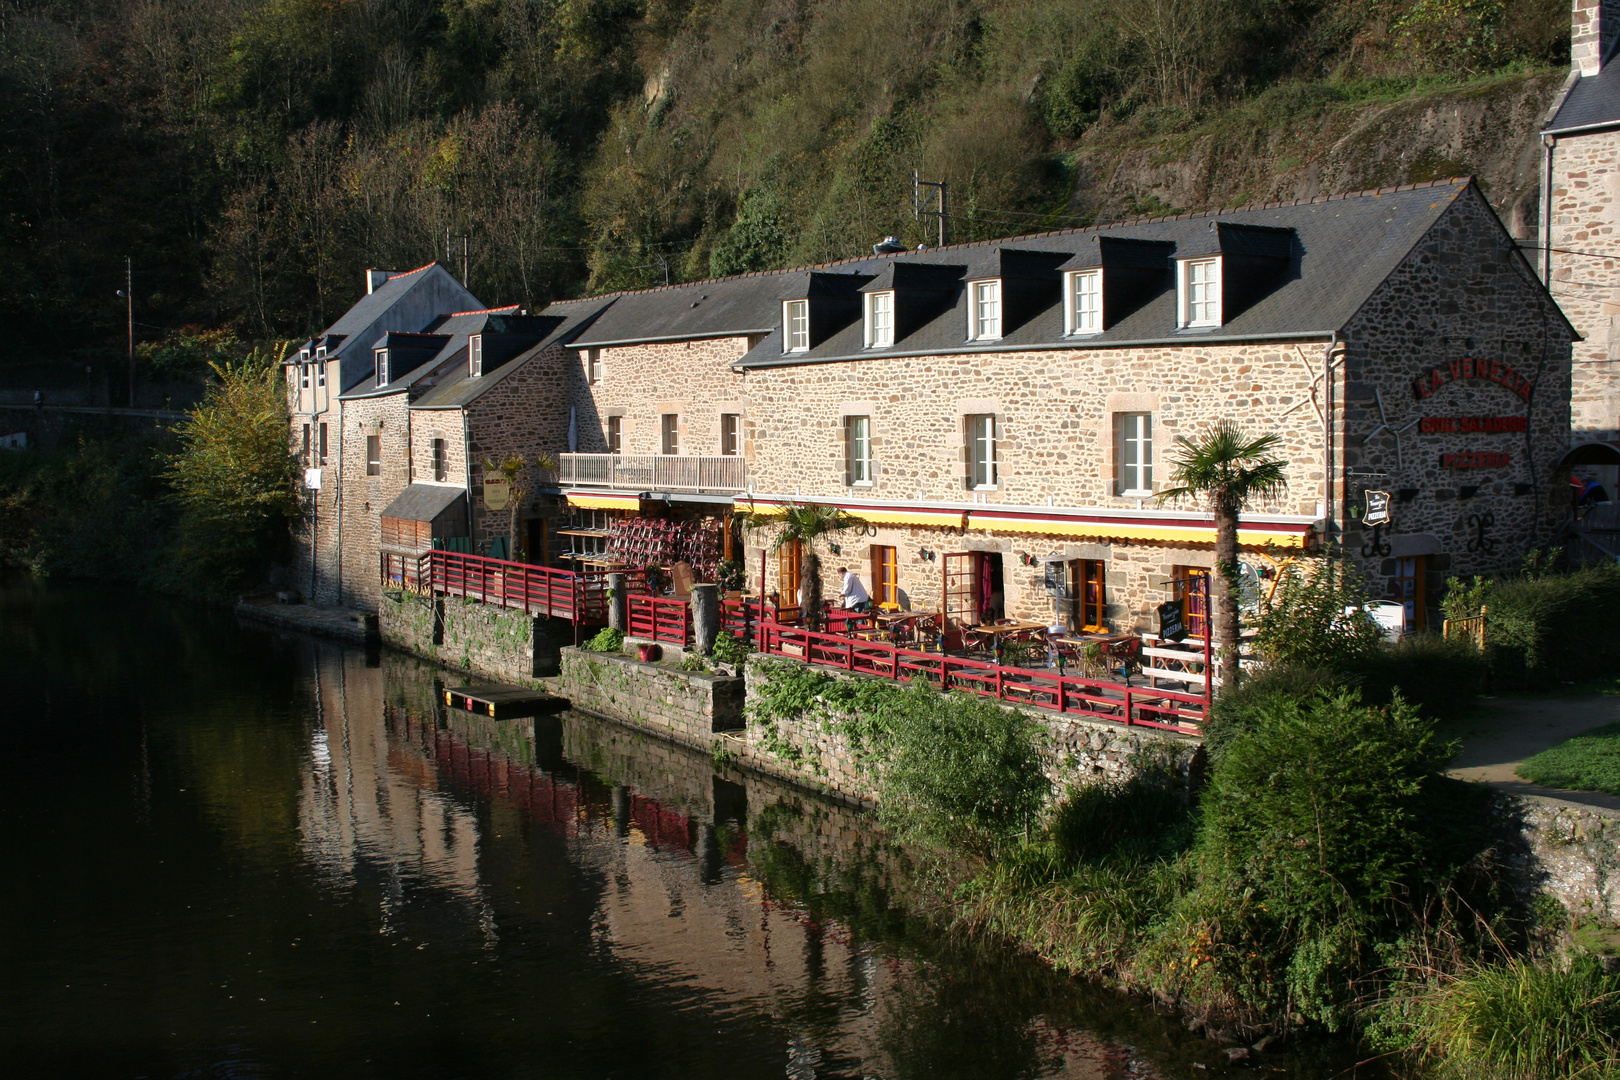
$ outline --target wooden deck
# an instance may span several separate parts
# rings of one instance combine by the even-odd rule
[[[482,712],[493,718],[512,716],[527,716],[563,710],[569,703],[564,699],[555,697],[543,691],[501,684],[480,687],[466,686],[447,688],[444,693],[446,706],[472,712]]]

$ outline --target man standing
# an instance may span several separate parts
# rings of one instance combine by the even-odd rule
[[[842,578],[840,593],[843,608],[858,613],[867,612],[869,605],[869,596],[858,576],[844,567],[840,567],[839,572]]]

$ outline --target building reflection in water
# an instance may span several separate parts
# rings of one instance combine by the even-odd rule
[[[415,898],[432,893],[434,911],[458,910],[466,936],[494,949],[502,937],[487,881],[520,859],[526,831],[564,844],[568,869],[530,859],[520,872],[560,875],[590,883],[588,932],[591,949],[642,983],[675,997],[719,1028],[730,1014],[768,1015],[784,1034],[788,1078],[917,1074],[894,1054],[920,1064],[931,1055],[910,1044],[919,1022],[950,1024],[961,1002],[948,1002],[916,962],[776,894],[766,884],[771,866],[788,859],[798,883],[858,868],[881,877],[881,842],[864,816],[763,778],[716,774],[708,758],[580,714],[495,721],[445,710],[433,669],[386,653],[379,666],[352,650],[312,644],[309,658],[310,746],[299,802],[303,853],[335,890],[375,890],[381,897],[378,930],[398,934]],[[1127,1051],[1028,1017],[999,1017],[1017,1030],[982,1033],[1003,1060],[1009,1050],[1032,1065],[1005,1074],[1119,1078],[1145,1075]],[[499,833],[496,820],[521,822],[516,835]]]

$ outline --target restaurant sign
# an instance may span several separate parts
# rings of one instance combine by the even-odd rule
[[[1522,433],[1528,430],[1528,418],[1524,416],[1468,417],[1442,417],[1426,416],[1421,418],[1419,431],[1424,434],[1447,433]]]
[[[498,511],[506,509],[509,503],[510,491],[510,483],[507,477],[490,474],[486,474],[483,481],[483,499],[485,508],[491,511]]]
[[[1533,384],[1509,366],[1498,361],[1464,357],[1435,367],[1417,376],[1411,383],[1415,399],[1423,399],[1450,382],[1461,380],[1485,380],[1504,386],[1525,401],[1530,401]]]
[[[1390,493],[1384,491],[1368,490],[1364,492],[1364,505],[1363,523],[1367,525],[1379,525],[1388,523],[1391,519],[1390,506]]]
[[[1166,640],[1179,643],[1187,637],[1189,632],[1185,617],[1185,601],[1182,597],[1161,603],[1157,609],[1160,629],[1159,636]]]
[[[1462,469],[1507,467],[1510,462],[1510,455],[1503,452],[1448,452],[1440,454],[1440,467]]]

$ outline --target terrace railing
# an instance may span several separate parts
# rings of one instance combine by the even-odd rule
[[[683,647],[689,646],[694,642],[691,609],[688,600],[642,593],[631,593],[627,598],[627,635]]]
[[[740,456],[640,455],[597,453],[564,453],[559,456],[558,481],[561,486],[587,486],[634,491],[661,491],[707,493],[737,493],[747,490],[746,460]]]

